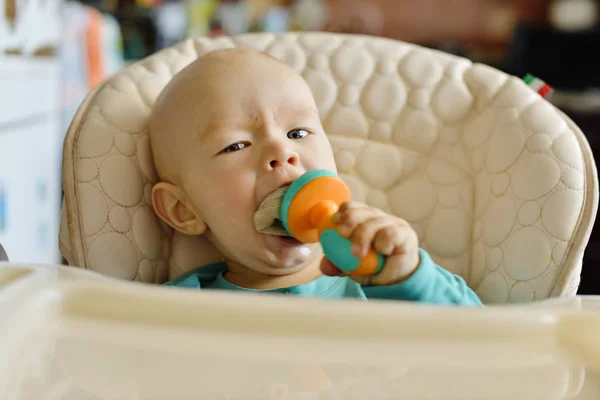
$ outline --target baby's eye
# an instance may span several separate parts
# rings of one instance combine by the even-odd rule
[[[310,134],[307,130],[303,129],[296,129],[289,131],[287,134],[288,138],[293,139],[300,139],[305,137],[309,135]]]
[[[239,142],[230,145],[221,151],[221,153],[229,153],[238,151],[243,149],[244,148],[249,146],[249,143],[247,142]]]

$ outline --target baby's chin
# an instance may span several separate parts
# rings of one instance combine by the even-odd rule
[[[310,265],[321,255],[319,244],[308,244],[299,242],[292,238],[269,235],[264,235],[264,239],[269,266],[273,269],[272,275],[285,275],[297,272]]]

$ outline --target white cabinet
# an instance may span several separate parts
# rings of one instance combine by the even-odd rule
[[[61,41],[61,21],[60,8],[63,0],[0,0],[0,241],[6,250],[11,261],[25,261],[39,263],[58,263],[60,259],[57,242],[61,196],[60,161],[64,131],[60,123],[60,60],[56,53]]]
[[[60,71],[58,58],[15,56],[0,57],[0,240],[11,261],[22,261],[38,263],[58,263],[60,259],[57,242],[61,196],[61,180],[60,173],[62,140],[64,136],[60,118]]]

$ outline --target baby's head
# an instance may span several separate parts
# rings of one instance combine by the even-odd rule
[[[307,171],[315,169],[335,170],[334,158],[319,117],[316,105],[308,85],[290,66],[268,55],[253,50],[218,50],[203,56],[176,75],[161,94],[155,105],[150,124],[150,141],[160,181],[153,189],[152,198],[155,212],[173,228],[188,235],[204,235],[226,258],[230,267],[245,268],[265,275],[287,275],[297,272],[314,263],[320,254],[314,244],[306,245],[275,236],[258,233],[253,225],[253,216],[263,199],[273,191],[291,182]]]

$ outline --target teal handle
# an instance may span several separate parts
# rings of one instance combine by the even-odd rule
[[[329,261],[342,271],[351,273],[357,269],[360,263],[360,259],[353,254],[351,250],[352,245],[351,241],[343,237],[335,230],[331,229],[327,229],[322,232],[320,236],[320,241],[325,255]],[[385,257],[378,253],[378,266],[375,274],[379,273],[383,268],[385,261]]]

